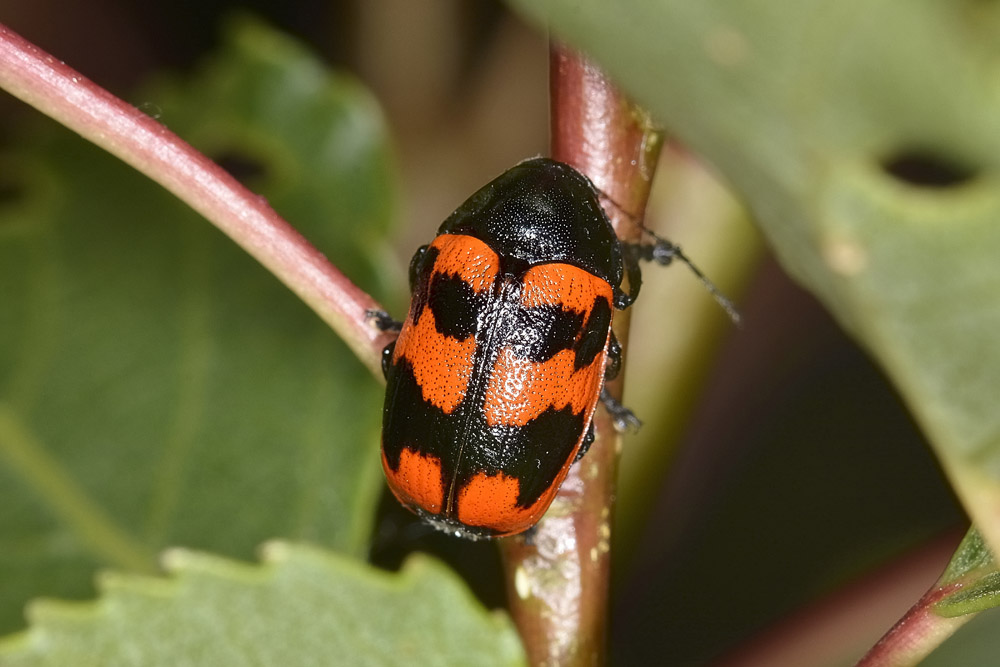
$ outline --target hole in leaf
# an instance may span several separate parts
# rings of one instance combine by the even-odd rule
[[[975,169],[937,153],[918,149],[901,151],[882,161],[882,167],[887,174],[902,182],[915,187],[926,188],[951,188],[963,185],[974,179],[977,175]]]
[[[216,163],[243,184],[248,186],[253,183],[259,183],[268,176],[268,168],[263,162],[243,153],[233,152],[227,152],[215,157]]]

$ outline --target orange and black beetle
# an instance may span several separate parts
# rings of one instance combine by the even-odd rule
[[[590,181],[570,166],[538,157],[518,164],[475,193],[442,224],[434,241],[418,250],[410,265],[412,300],[406,321],[394,324],[384,313],[373,313],[383,328],[401,327],[398,339],[383,351],[383,368],[387,382],[382,435],[382,464],[390,488],[400,502],[440,529],[467,537],[502,537],[531,528],[546,511],[572,464],[593,441],[592,418],[598,399],[604,399],[621,427],[638,421],[602,391],[604,380],[618,371],[620,349],[611,331],[612,312],[632,304],[640,283],[636,262],[642,252],[619,242]],[[619,287],[627,270],[631,295]]]

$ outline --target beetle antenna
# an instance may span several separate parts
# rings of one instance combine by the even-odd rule
[[[653,261],[663,266],[667,266],[675,259],[682,261],[700,281],[726,313],[734,324],[739,327],[742,323],[742,318],[732,301],[684,254],[680,247],[666,239],[659,236],[644,226],[640,224],[642,231],[650,236],[656,242],[651,245],[640,245],[638,248],[642,258],[649,261]]]
[[[687,257],[677,245],[659,236],[644,225],[642,218],[631,213],[606,193],[595,188],[600,198],[608,202],[636,224],[643,232],[651,237],[656,243],[649,245],[636,244],[637,257],[649,261],[654,261],[663,266],[669,265],[675,258],[683,262],[694,274],[722,308],[737,327],[742,326],[742,318],[732,301]]]

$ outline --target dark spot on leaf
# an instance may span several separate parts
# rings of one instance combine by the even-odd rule
[[[936,152],[918,149],[899,151],[881,162],[883,170],[892,177],[911,186],[923,188],[953,188],[968,183],[976,177],[976,170],[970,166]]]

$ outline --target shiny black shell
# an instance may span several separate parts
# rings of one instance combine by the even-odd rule
[[[388,347],[384,358],[387,386],[383,415],[382,460],[389,487],[401,502],[439,528],[470,537],[513,535],[532,526],[548,507],[584,441],[603,384],[612,317],[624,272],[622,248],[589,180],[570,166],[543,157],[521,162],[479,190],[443,222],[433,243],[418,250],[411,264],[412,304],[397,341]]]

